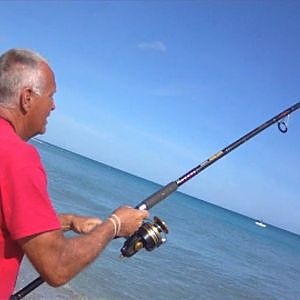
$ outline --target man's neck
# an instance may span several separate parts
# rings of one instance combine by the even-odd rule
[[[8,107],[4,107],[0,105],[0,117],[6,120],[11,125],[18,136],[25,141],[29,140],[26,138],[24,132],[24,128],[23,124],[22,119],[18,114],[19,113],[15,111],[17,110]]]

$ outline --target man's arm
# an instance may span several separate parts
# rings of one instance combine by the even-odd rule
[[[106,246],[115,236],[115,226],[113,222],[110,218],[98,225],[90,232],[86,234],[70,238],[66,238],[61,230],[49,231],[19,240],[21,246],[33,265],[47,283],[53,286],[59,286],[66,283],[86,266],[90,263],[103,251]],[[120,221],[118,236],[126,237],[131,235],[141,226],[143,219],[149,217],[148,211],[142,211],[127,207],[122,207],[113,212]]]

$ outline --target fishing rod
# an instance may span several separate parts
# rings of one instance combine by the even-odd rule
[[[151,195],[147,198],[139,203],[135,208],[142,210],[148,210],[174,192],[182,185],[224,156],[235,149],[267,128],[277,122],[278,128],[282,133],[286,133],[288,129],[286,119],[291,113],[300,108],[300,101],[267,121],[229,145],[216,153],[180,177],[176,180],[169,183],[156,192]],[[131,257],[140,250],[144,248],[148,251],[151,251],[166,242],[166,235],[168,232],[168,228],[165,222],[156,216],[152,221],[145,221],[139,229],[134,234],[127,238],[121,250],[121,256],[126,257]],[[22,289],[11,296],[9,300],[16,300],[21,299],[44,282],[43,278],[39,277]]]
[[[273,124],[277,122],[278,129],[283,133],[286,133],[288,129],[286,119],[291,113],[300,108],[300,101],[267,121],[246,134],[226,147],[216,153],[209,158],[180,177],[176,180],[169,183],[153,194],[138,204],[135,208],[142,210],[148,210],[155,205],[166,198],[172,193],[176,191],[178,187],[185,183],[218,160],[226,155]],[[138,251],[143,248],[149,251],[151,251],[166,242],[166,234],[168,233],[168,229],[165,223],[157,217],[154,217],[153,223],[145,222],[138,230],[138,231],[128,238],[121,249],[121,255],[125,257],[129,257],[133,255]]]

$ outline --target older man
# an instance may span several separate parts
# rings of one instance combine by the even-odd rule
[[[0,299],[8,299],[13,291],[21,260],[25,252],[33,265],[47,283],[53,286],[58,286],[67,282],[100,254],[108,243],[116,236],[129,236],[139,228],[144,218],[148,218],[148,212],[138,210],[125,206],[119,208],[104,222],[97,218],[90,218],[73,215],[56,215],[53,208],[47,192],[47,183],[46,175],[38,154],[34,147],[26,142],[35,135],[44,133],[46,129],[47,119],[56,106],[53,97],[56,90],[55,77],[49,65],[45,59],[32,51],[21,49],[12,49],[3,54],[0,58],[0,268],[1,272],[0,287]],[[62,234],[65,229],[71,229],[77,232],[86,234],[68,238]]]

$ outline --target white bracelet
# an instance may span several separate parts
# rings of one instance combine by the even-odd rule
[[[114,227],[114,238],[117,234],[117,225],[115,221],[112,217],[109,217],[108,220],[111,221]]]
[[[115,234],[119,235],[121,227],[121,223],[120,219],[116,214],[112,214],[111,217],[114,218],[115,218],[116,222],[117,220],[118,226],[117,233]]]

